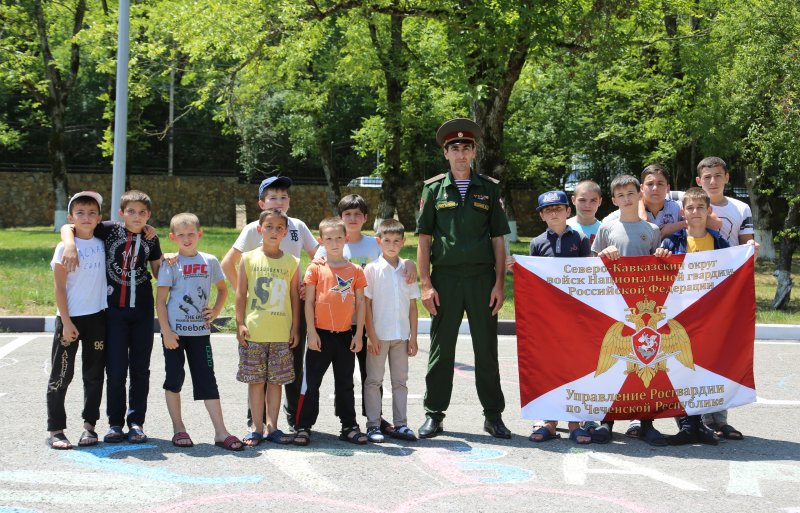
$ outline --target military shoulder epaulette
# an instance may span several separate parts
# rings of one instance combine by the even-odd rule
[[[487,175],[481,174],[479,174],[480,177],[488,181],[492,182],[496,184],[499,184],[499,180],[493,177]]]
[[[445,172],[441,174],[437,175],[424,181],[424,184],[430,184],[441,180],[447,176]]]

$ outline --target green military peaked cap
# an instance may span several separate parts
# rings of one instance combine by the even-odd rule
[[[479,125],[470,119],[462,118],[456,118],[448,121],[441,125],[437,131],[436,138],[438,144],[441,148],[450,143],[460,141],[477,143],[480,139],[482,134]]]

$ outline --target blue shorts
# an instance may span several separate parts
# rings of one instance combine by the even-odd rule
[[[165,359],[165,379],[163,388],[177,394],[181,391],[185,378],[184,364],[187,360],[193,383],[193,400],[206,400],[219,399],[219,393],[215,377],[212,351],[210,343],[210,335],[198,336],[192,336],[180,335],[178,342],[179,346],[175,349],[168,349],[162,345]]]

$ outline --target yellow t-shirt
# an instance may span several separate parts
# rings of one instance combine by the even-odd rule
[[[262,343],[275,342],[289,342],[293,317],[290,292],[293,278],[299,267],[299,259],[287,253],[279,258],[270,258],[265,255],[261,247],[243,254],[239,272],[246,272],[248,283],[247,299],[245,314],[245,323],[250,335],[249,341]],[[300,311],[296,315],[303,315]]]
[[[687,236],[687,253],[690,253],[702,251],[709,251],[714,249],[714,239],[708,232],[704,237],[698,238]]]

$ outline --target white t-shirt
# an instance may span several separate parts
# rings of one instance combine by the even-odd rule
[[[76,237],[75,242],[79,260],[79,267],[74,271],[67,274],[66,291],[69,316],[73,317],[94,314],[107,308],[107,297],[106,293],[107,285],[105,263],[105,250],[103,241],[97,238],[83,239]],[[64,250],[64,243],[59,241],[50,264],[52,269],[61,263]],[[61,316],[61,312],[56,313]]]
[[[722,221],[722,225],[719,231],[720,235],[732,246],[740,245],[739,235],[750,235],[754,234],[752,214],[748,204],[736,199],[725,197],[726,205],[720,206],[711,204],[712,212]]]
[[[317,241],[305,223],[299,219],[289,217],[288,232],[282,241],[280,245],[281,250],[294,256],[300,258],[302,250],[309,252],[314,250],[318,245]],[[242,231],[233,245],[233,247],[242,253],[256,249],[262,245],[262,237],[258,232],[258,221],[257,220],[248,224]]]
[[[395,268],[380,255],[377,260],[368,264],[364,270],[367,281],[365,296],[372,300],[373,323],[379,340],[408,340],[410,334],[409,311],[411,301],[420,297],[420,290],[417,283],[410,284],[406,283],[402,262]]]
[[[364,268],[369,263],[375,261],[381,256],[382,252],[378,243],[375,237],[362,235],[361,239],[355,243],[347,242],[343,251],[343,257],[349,261]],[[324,246],[320,246],[316,256],[327,256]]]

